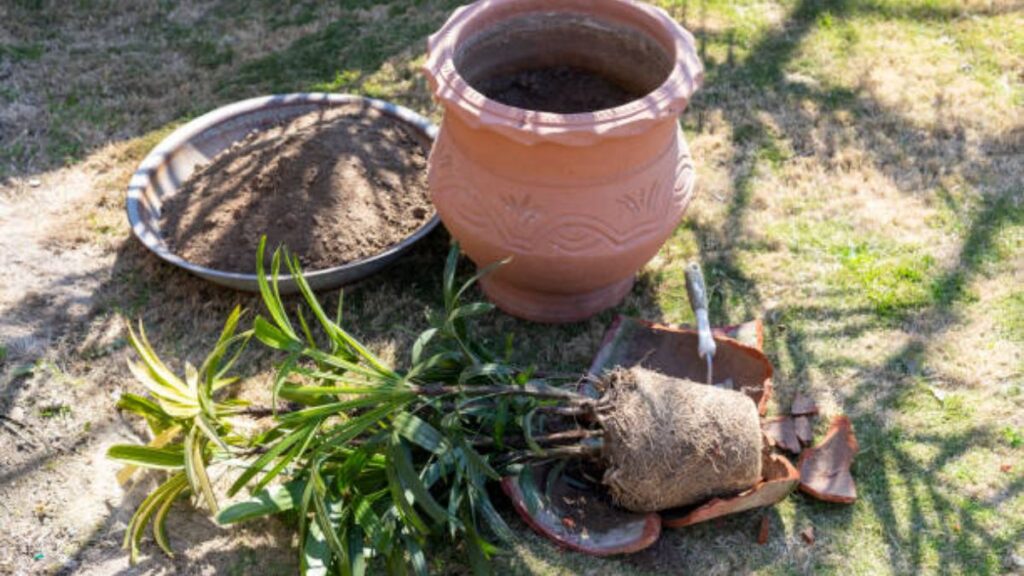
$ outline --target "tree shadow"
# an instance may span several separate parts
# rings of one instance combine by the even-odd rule
[[[866,89],[812,88],[786,80],[786,69],[804,39],[826,13],[832,18],[859,16],[944,20],[955,17],[1002,14],[1014,9],[1008,5],[992,8],[883,7],[869,2],[801,0],[782,22],[747,50],[750,56],[738,61],[734,55],[731,31],[704,33],[697,27],[699,51],[706,55],[708,42],[729,42],[725,64],[708,68],[706,84],[715,88],[698,94],[690,108],[688,125],[701,133],[707,113],[718,111],[733,130],[734,155],[729,165],[732,194],[726,201],[725,216],[711,224],[697,221],[687,225],[695,236],[711,294],[712,318],[727,324],[766,314],[766,352],[775,360],[784,355],[789,361],[777,390],[784,397],[807,380],[809,368],[849,368],[842,359],[821,358],[810,344],[835,337],[851,338],[880,327],[870,308],[851,310],[857,321],[839,320],[820,328],[821,321],[829,318],[828,309],[814,303],[774,307],[740,263],[743,236],[748,230],[754,177],[762,160],[757,153],[772,129],[740,101],[758,90],[771,90],[770,103],[756,110],[771,118],[800,109],[799,102],[808,99],[819,106],[815,115],[805,111],[798,122],[777,122],[785,127],[781,136],[798,146],[810,140],[812,127],[843,112],[865,114],[873,119],[870,126],[856,127],[859,147],[873,158],[874,165],[905,194],[918,194],[935,180],[906,181],[886,157],[898,153],[916,165],[935,157],[946,157],[967,181],[985,181],[1000,154],[1024,154],[1021,129],[980,142],[980,149],[1000,152],[972,159],[965,155],[963,134],[952,128],[922,129],[876,100]],[[863,496],[855,508],[868,506],[888,529],[889,561],[894,570],[915,572],[927,567],[920,529],[896,529],[901,505],[896,486],[911,492],[908,505],[911,527],[926,525],[956,546],[939,551],[941,571],[964,570],[995,573],[1001,570],[986,553],[994,549],[1000,554],[1012,548],[1021,531],[1000,537],[979,520],[984,511],[961,504],[970,496],[957,486],[938,485],[933,479],[942,466],[993,439],[991,424],[974,425],[956,434],[914,434],[906,441],[933,448],[939,454],[922,465],[903,444],[891,441],[888,424],[877,414],[877,406],[892,407],[914,384],[914,379],[891,368],[955,325],[965,289],[992,252],[994,239],[1005,226],[1024,222],[1024,214],[1010,187],[984,201],[972,219],[955,262],[933,285],[934,300],[904,317],[905,325],[929,327],[915,332],[912,343],[891,353],[878,369],[856,365],[861,375],[842,406],[852,414],[864,450],[855,467]],[[797,506],[796,523],[824,521],[831,525],[849,523],[853,510],[813,502],[801,497]],[[727,532],[705,528],[686,532],[701,542]],[[1021,492],[1021,482],[1013,482],[997,496],[1004,500]],[[738,529],[748,530],[753,511],[730,521]],[[683,9],[684,17],[706,12],[702,2],[696,11]],[[833,140],[828,145],[833,151],[840,145]]]

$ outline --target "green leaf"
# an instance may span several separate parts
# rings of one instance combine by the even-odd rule
[[[501,477],[487,461],[465,440],[460,438],[458,442],[460,453],[464,455],[470,468],[477,473],[496,481],[500,481]]]
[[[281,399],[307,406],[317,406],[336,401],[336,398],[322,387],[310,387],[298,385],[291,383],[284,383],[278,391],[278,398]]]
[[[408,448],[401,439],[397,439],[391,446],[391,463],[395,470],[403,487],[411,492],[415,503],[435,521],[442,524],[450,520],[447,510],[439,505],[430,493],[415,470]]]
[[[406,534],[402,534],[402,540],[409,555],[411,565],[416,576],[428,576],[429,572],[427,562],[422,548],[416,539]]]
[[[281,473],[288,464],[294,460],[301,458],[315,438],[323,421],[317,421],[311,426],[302,443],[297,449],[293,449],[287,452],[277,463],[271,470],[267,472],[261,480],[257,484],[255,489],[260,490],[267,486],[271,481]]]
[[[355,521],[363,530],[369,538],[374,547],[378,548],[382,547],[384,540],[384,533],[385,529],[379,517],[373,508],[373,499],[363,497],[359,499],[355,504],[353,508]]]
[[[493,380],[503,376],[511,377],[514,373],[513,369],[505,365],[494,363],[486,363],[482,364],[477,364],[470,366],[463,370],[459,377],[459,383],[464,384],[476,378],[485,377]]]
[[[475,503],[475,508],[488,523],[496,537],[505,542],[509,542],[514,539],[513,532],[494,507],[487,493],[485,488],[472,486],[470,489],[471,500]]]
[[[378,424],[392,412],[406,403],[410,397],[407,397],[396,401],[388,402],[380,406],[346,422],[333,429],[328,437],[322,440],[322,444],[317,450],[326,450],[335,446],[346,444],[364,432],[370,427]]]
[[[476,302],[457,307],[449,314],[449,319],[453,321],[458,319],[462,319],[475,316],[486,314],[494,310],[494,305],[489,303],[480,302]]]
[[[185,467],[183,450],[181,446],[158,448],[136,445],[114,445],[107,450],[107,458],[127,464],[146,468],[170,470],[179,470]]]
[[[257,316],[254,321],[253,329],[255,337],[261,342],[271,348],[289,352],[297,352],[301,350],[302,346],[301,342],[296,339],[291,337],[269,322],[261,316]]]
[[[210,388],[216,379],[223,375],[237,359],[249,338],[245,334],[236,339],[235,334],[242,311],[241,306],[236,306],[229,315],[212,352],[207,356],[202,365],[200,371],[203,375],[205,382]],[[241,340],[243,343],[228,362],[227,364],[222,365],[223,358],[232,344]]]
[[[326,538],[327,543],[339,563],[347,568],[349,564],[349,555],[346,541],[342,540],[343,535],[339,529],[341,513],[341,506],[339,502],[327,502],[326,488],[314,467],[311,471],[311,480],[313,487],[314,518],[315,524],[319,524],[320,529]]]
[[[175,490],[182,484],[187,485],[187,480],[184,473],[178,473],[159,486],[145,498],[136,510],[131,519],[125,533],[124,546],[130,550],[129,560],[133,566],[137,560],[139,551],[138,546],[145,529],[153,515],[163,503],[165,496]]]
[[[392,426],[395,432],[416,445],[437,455],[441,455],[450,450],[451,446],[445,437],[434,427],[417,416],[407,412],[401,412],[396,414],[392,422]]]
[[[289,267],[295,282],[310,308],[329,336],[333,339],[337,340],[339,344],[355,352],[360,356],[376,371],[381,375],[394,377],[395,373],[389,368],[383,364],[381,360],[338,325],[331,321],[324,312],[303,274],[297,258],[288,261]]]
[[[225,452],[230,452],[231,450],[215,429],[215,425],[205,414],[201,413],[194,418],[193,422],[208,439],[216,444],[219,448]]]
[[[247,468],[232,485],[228,490],[228,495],[232,496],[248,483],[254,476],[260,472],[272,461],[278,457],[289,448],[304,438],[313,424],[308,424],[306,427],[300,428],[286,435],[282,438]]]
[[[164,365],[155,352],[147,339],[143,325],[140,320],[138,336],[134,331],[129,323],[127,327],[129,341],[136,351],[153,380],[162,387],[168,388],[168,393],[172,392],[185,398],[189,398],[187,387]]]
[[[470,288],[482,278],[490,274],[500,267],[507,264],[513,259],[509,256],[504,259],[490,263],[477,271],[470,279],[465,282],[455,295],[454,300],[458,301],[466,291]]]
[[[398,478],[395,466],[387,466],[385,470],[389,488],[391,492],[392,500],[399,518],[407,525],[421,534],[426,535],[430,533],[430,529],[415,510],[412,504],[412,495],[402,485]]]
[[[492,573],[491,566],[489,561],[488,544],[484,539],[479,536],[472,521],[468,514],[463,513],[462,518],[466,527],[466,531],[464,541],[470,566],[476,576],[486,576]]]
[[[218,511],[218,505],[206,470],[204,450],[201,433],[198,427],[193,427],[185,437],[184,448],[185,472],[194,493],[200,494],[210,510],[215,515]]]
[[[312,348],[317,348],[316,342],[302,312],[302,308],[301,305],[296,305],[296,313],[299,320],[302,331],[306,339],[307,345]]]
[[[280,267],[280,250],[275,251],[272,264],[273,288],[268,283],[263,263],[266,245],[266,236],[262,236],[260,241],[257,253],[257,278],[260,291],[264,304],[273,319],[284,335],[294,342],[298,340],[285,311],[280,295],[278,285],[278,275]]]
[[[446,311],[450,311],[454,308],[455,298],[454,285],[460,251],[458,244],[453,242],[448,254],[443,274],[443,293]]]
[[[332,367],[356,373],[369,379],[381,380],[382,376],[379,372],[348,360],[337,355],[328,354],[316,349],[307,348],[303,350],[303,354],[321,364],[325,364]],[[397,375],[383,378],[386,380],[398,381]]]
[[[505,433],[509,419],[509,398],[501,398],[498,400],[497,411],[494,418],[492,437],[498,450],[504,450],[504,439]]]
[[[184,480],[174,480],[174,484],[162,497],[161,502],[156,510],[152,520],[154,539],[167,556],[172,557],[174,556],[173,552],[166,534],[166,519],[174,502],[182,492],[188,489],[188,483]]]
[[[196,398],[178,390],[176,387],[164,384],[155,378],[153,371],[144,365],[129,360],[127,364],[133,375],[157,400],[163,411],[174,418],[189,418],[198,413],[200,407]]]
[[[278,368],[275,375],[275,379],[272,386],[272,393],[271,402],[276,416],[278,399],[281,389],[284,385],[286,380],[295,366],[299,359],[299,354],[293,351]]]
[[[366,569],[366,559],[364,553],[364,538],[361,530],[357,527],[352,527],[348,534],[349,567],[348,572],[348,576],[364,576]]]
[[[521,424],[524,439],[531,450],[535,453],[539,454],[543,453],[543,449],[536,441],[533,436],[532,429],[532,425],[533,417],[538,408],[533,408],[522,417]]]
[[[168,428],[173,425],[173,419],[165,412],[161,408],[157,403],[145,397],[130,393],[123,393],[118,400],[117,408],[134,413],[146,419],[152,433],[156,436]]]
[[[294,480],[285,484],[268,487],[253,495],[251,499],[234,504],[223,509],[216,517],[216,521],[223,526],[259,517],[278,514],[296,508],[306,484],[304,480]]]
[[[383,402],[400,398],[411,399],[415,397],[414,393],[402,391],[390,391],[384,390],[371,394],[366,394],[351,400],[320,405],[307,408],[279,416],[279,421],[284,424],[295,425],[313,419],[320,419],[331,416],[341,415],[350,410],[367,407],[378,406]],[[344,426],[356,419],[352,419],[340,426]]]
[[[317,522],[313,522],[309,527],[306,534],[301,563],[302,573],[307,576],[326,576],[330,573],[329,568],[331,564],[332,556],[330,547],[322,530]]]
[[[536,515],[540,509],[544,507],[542,499],[537,491],[536,483],[533,477],[532,467],[527,465],[522,468],[516,480],[518,483],[527,509],[531,516]]]
[[[412,347],[412,351],[411,360],[413,365],[418,364],[422,355],[424,349],[430,341],[438,332],[438,328],[431,328],[422,332],[417,338]]]

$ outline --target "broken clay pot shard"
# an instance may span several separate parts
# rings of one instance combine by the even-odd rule
[[[640,366],[669,376],[697,382],[707,382],[707,362],[697,354],[697,331],[689,328],[655,323],[627,316],[618,316],[607,331],[589,370],[590,375],[598,379],[604,372],[617,366],[628,367]],[[763,342],[763,325],[757,320],[740,325],[713,329],[717,350],[714,359],[713,376],[721,381],[732,380],[734,390],[744,393],[754,401],[760,415],[764,415],[772,392],[771,381],[773,367],[761,349]],[[582,392],[596,396],[596,392],[585,385]]]
[[[801,444],[800,439],[797,433],[796,426],[793,418],[786,416],[765,419],[762,423],[762,427],[767,438],[776,446],[794,454],[799,454],[801,451]]]
[[[859,449],[849,418],[844,415],[833,418],[828,432],[823,440],[817,445],[804,451],[799,463],[800,475],[800,490],[817,499],[830,502],[843,503],[854,503],[857,497],[855,482],[850,471],[853,460]]]
[[[555,473],[555,465],[545,464],[525,468],[518,476],[504,477],[501,483],[504,492],[510,498],[517,513],[532,529],[561,547],[594,556],[605,556],[634,553],[650,546],[661,536],[661,517],[656,513],[638,514],[615,507],[600,494],[599,487],[588,489],[570,484],[563,475],[549,480],[549,475]]]
[[[807,446],[811,444],[813,440],[813,431],[809,417],[803,416],[793,418],[795,433],[802,446]]]
[[[668,528],[680,528],[724,516],[756,508],[774,505],[788,496],[796,487],[800,479],[799,473],[786,457],[778,454],[764,456],[763,469],[763,480],[749,490],[733,497],[713,499],[696,508],[662,511],[661,515],[664,526]]]

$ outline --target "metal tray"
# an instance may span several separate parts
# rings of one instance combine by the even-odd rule
[[[254,130],[267,128],[285,120],[324,108],[360,103],[406,122],[429,143],[436,136],[437,128],[421,115],[395,104],[354,95],[315,93],[297,93],[253,98],[219,108],[200,117],[177,129],[148,154],[132,177],[128,187],[126,207],[129,222],[136,237],[158,257],[209,281],[238,290],[258,292],[257,275],[215,270],[189,262],[169,250],[161,233],[159,222],[162,201],[174,194],[199,166],[206,164],[219,153]],[[332,268],[305,272],[306,279],[314,290],[327,290],[360,280],[385,268],[435,228],[440,220],[436,215],[404,240],[373,256]],[[294,280],[285,274],[279,278],[282,293],[291,293],[297,290]]]

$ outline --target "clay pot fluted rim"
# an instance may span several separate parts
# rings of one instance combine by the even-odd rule
[[[585,113],[563,114],[528,110],[503,104],[487,97],[469,85],[455,66],[456,50],[464,35],[478,17],[499,6],[520,3],[524,0],[481,0],[456,10],[441,29],[428,38],[428,59],[423,68],[436,98],[471,127],[493,130],[525,145],[550,142],[566,145],[589,145],[606,138],[632,136],[648,130],[652,124],[676,117],[684,111],[692,95],[703,84],[703,68],[696,51],[694,37],[663,9],[635,0],[605,0],[583,3],[571,0],[563,3],[566,12],[594,12],[592,7],[599,6],[601,14],[633,11],[662,27],[672,39],[674,64],[668,76],[659,87],[642,97],[617,107]]]

